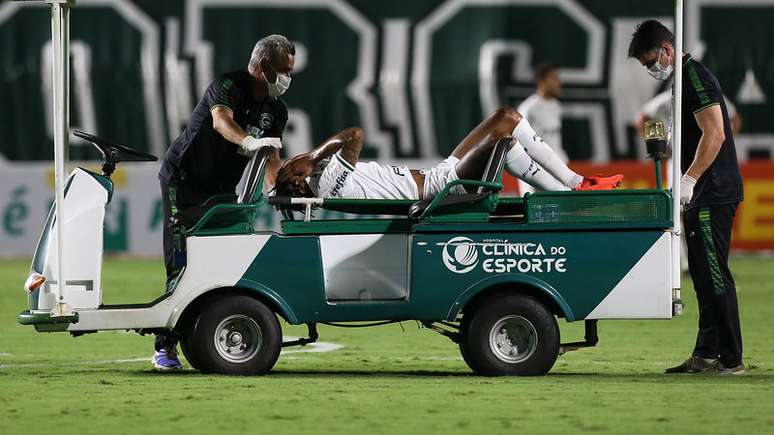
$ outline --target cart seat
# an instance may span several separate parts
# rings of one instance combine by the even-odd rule
[[[404,216],[417,220],[432,202],[434,198],[430,198],[418,201],[411,199],[406,200],[376,199],[328,198],[324,198],[314,207],[353,214]],[[482,181],[492,183],[500,183],[506,153],[512,138],[503,138],[495,146],[483,174]],[[478,203],[490,197],[492,191],[490,187],[483,186],[478,188],[476,193],[463,195],[450,195],[442,200],[439,206],[434,209],[443,213],[443,209],[450,209],[454,206],[464,206]],[[293,197],[269,197],[269,204],[273,205],[280,210],[288,221],[294,221],[293,210],[303,210],[303,205],[292,204]]]
[[[217,206],[230,205],[247,205],[257,203],[262,196],[264,176],[269,160],[274,152],[273,148],[265,147],[255,153],[246,166],[233,194],[218,195],[211,197],[203,204],[181,210],[176,217],[187,228],[192,228],[206,215],[209,210]],[[213,214],[204,225],[199,226],[210,230],[220,228],[237,228],[252,229],[252,211],[237,207],[225,208],[221,207],[217,214]]]

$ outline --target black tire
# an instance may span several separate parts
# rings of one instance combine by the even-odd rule
[[[281,349],[282,337],[281,329],[276,315],[260,301],[246,295],[231,295],[215,300],[202,311],[193,327],[184,352],[188,353],[201,372],[231,375],[258,375],[268,373],[277,361]]]
[[[501,376],[508,375],[531,376],[545,375],[552,367],[557,358],[560,344],[559,330],[554,314],[542,304],[529,296],[518,294],[499,294],[483,301],[470,313],[465,313],[461,327],[460,349],[464,360],[475,373],[486,376]]]
[[[185,358],[191,367],[197,370],[201,370],[201,365],[196,357],[193,353],[190,341],[193,335],[193,331],[198,323],[199,316],[197,314],[193,320],[185,327],[179,343],[182,352]]]

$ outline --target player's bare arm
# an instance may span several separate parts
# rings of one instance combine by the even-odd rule
[[[364,140],[364,134],[362,128],[353,127],[340,131],[331,137],[311,152],[311,156],[315,163],[319,162],[331,156],[340,150],[342,158],[352,165],[356,164],[363,146]]]
[[[364,134],[362,129],[356,127],[352,127],[341,131],[333,135],[316,148],[310,152],[301,154],[287,160],[281,167],[277,176],[277,184],[287,183],[299,186],[304,184],[304,180],[312,174],[316,165],[340,151],[341,157],[352,165],[356,164],[363,146],[364,140]]]

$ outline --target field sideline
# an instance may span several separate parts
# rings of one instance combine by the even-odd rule
[[[74,339],[65,334],[40,334],[16,323],[16,314],[27,307],[22,285],[29,268],[28,261],[0,261],[0,434],[77,433],[278,433],[426,434],[431,433],[531,433],[556,432],[713,434],[718,433],[774,433],[774,306],[772,258],[735,257],[732,262],[739,289],[747,375],[733,378],[662,375],[663,368],[687,357],[694,341],[697,315],[695,297],[689,281],[683,287],[686,315],[671,321],[601,321],[599,347],[561,355],[550,375],[540,378],[484,378],[472,376],[452,341],[410,322],[394,325],[358,330],[320,327],[320,341],[344,346],[328,352],[295,352],[282,355],[272,375],[249,378],[206,376],[189,369],[179,375],[157,375],[149,369],[153,338],[118,332],[92,334]],[[145,302],[157,296],[162,286],[162,262],[154,260],[107,259],[104,268],[105,303]],[[582,338],[582,323],[569,325],[560,319],[563,342]],[[286,335],[302,335],[306,330],[282,324]]]

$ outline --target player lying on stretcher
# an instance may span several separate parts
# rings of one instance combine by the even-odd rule
[[[276,196],[367,199],[422,199],[434,197],[450,182],[457,179],[480,179],[495,145],[501,138],[514,137],[506,156],[506,170],[539,190],[550,191],[583,190],[602,190],[616,188],[623,179],[623,175],[584,177],[570,170],[554,152],[535,132],[526,119],[513,109],[502,107],[473,129],[443,162],[429,169],[418,170],[372,162],[359,162],[358,158],[364,142],[363,131],[358,128],[350,128],[337,133],[314,150],[291,158],[284,162],[278,173],[276,187]],[[452,189],[451,194],[466,194],[465,187],[458,185]]]

